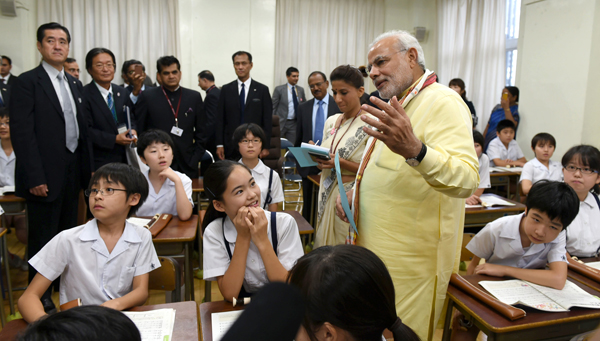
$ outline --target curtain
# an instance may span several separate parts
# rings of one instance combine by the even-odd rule
[[[504,86],[506,77],[505,52],[505,0],[437,0],[438,16],[438,74],[440,82],[447,85],[452,78],[462,78],[466,85],[467,98],[473,102],[479,119],[477,127],[482,133],[489,119],[493,107],[500,102],[501,92]]]
[[[284,84],[287,80],[285,74],[287,68],[293,66],[299,69],[300,73],[299,85],[305,88],[307,97],[312,98],[308,86],[307,76],[313,71],[323,71],[329,79],[330,72],[336,67],[343,64],[349,64],[357,67],[367,64],[367,48],[374,38],[384,32],[385,4],[383,0],[278,0],[276,12],[275,61],[275,85]]]
[[[84,85],[90,82],[91,78],[85,69],[85,57],[88,51],[95,47],[102,47],[110,49],[115,55],[116,63],[115,77],[113,83],[122,84],[121,67],[125,60],[134,59],[140,60],[145,66],[147,75],[155,82],[156,72],[156,61],[160,56],[171,55],[177,56],[179,52],[178,5],[177,0],[44,0],[37,1],[38,25],[53,21],[60,23],[69,29],[72,39],[69,56],[77,59],[81,70],[80,77]]]

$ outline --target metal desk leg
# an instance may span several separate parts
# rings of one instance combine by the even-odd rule
[[[449,341],[451,337],[451,332],[450,328],[452,321],[453,310],[454,302],[450,299],[448,299],[448,304],[446,312],[445,320],[443,330],[442,341]]]
[[[185,301],[194,301],[194,291],[192,261],[191,263],[192,253],[192,248],[194,248],[189,245],[192,244],[193,246],[193,242],[185,243]]]

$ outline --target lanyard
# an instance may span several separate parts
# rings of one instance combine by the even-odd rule
[[[339,130],[340,129],[342,124],[341,120],[340,119],[340,124],[336,129],[334,125],[334,128],[335,132],[333,137],[329,152],[334,155],[336,151],[339,145],[339,144],[345,135],[349,130],[356,118],[360,116],[362,111],[362,109],[359,110],[359,111],[352,120],[346,131],[343,133],[340,139],[335,146],[336,147],[332,150],[335,139]],[[343,120],[343,115],[342,118]]]
[[[172,111],[175,118],[175,123],[178,128],[178,114],[180,107],[182,96],[182,94],[180,94],[180,98],[179,98],[177,106],[177,110],[174,110],[173,106],[164,89],[165,88],[161,86],[162,91],[166,98]]]

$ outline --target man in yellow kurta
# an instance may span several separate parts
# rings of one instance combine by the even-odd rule
[[[464,223],[465,199],[477,189],[479,181],[477,157],[473,145],[471,115],[463,100],[452,90],[435,82],[435,73],[425,69],[422,49],[416,39],[406,32],[393,30],[378,37],[371,46],[368,56],[370,75],[383,98],[390,99],[389,104],[372,96],[370,100],[382,110],[366,106],[362,107],[378,119],[364,117],[365,122],[378,129],[366,131],[372,136],[362,160],[363,174],[357,176],[358,185],[348,195],[349,201],[356,192],[358,207],[358,231],[357,244],[372,250],[384,261],[394,281],[398,316],[424,340],[430,340],[442,311],[450,275],[458,270]],[[341,205],[337,205],[337,214],[345,220]],[[368,150],[374,140],[372,151]]]

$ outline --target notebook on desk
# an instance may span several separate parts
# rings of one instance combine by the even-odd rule
[[[466,209],[467,208],[479,208],[483,207],[504,206],[515,206],[515,204],[503,199],[493,195],[488,194],[484,194],[480,196],[480,201],[481,199],[482,203],[478,205],[471,205],[465,204]]]

